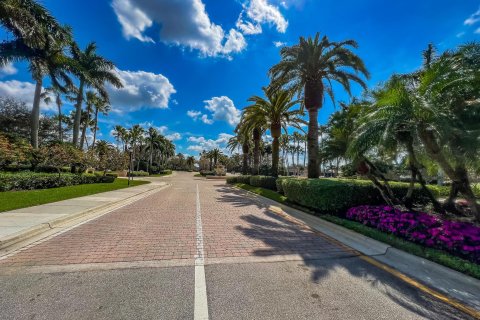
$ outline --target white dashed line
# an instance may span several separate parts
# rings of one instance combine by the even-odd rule
[[[199,190],[198,183],[196,186],[196,244],[195,267],[195,287],[194,310],[194,320],[209,320],[208,309],[208,305],[206,288],[206,284],[204,262],[204,253],[203,232],[201,216],[201,212]]]

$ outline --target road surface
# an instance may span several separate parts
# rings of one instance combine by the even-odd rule
[[[195,178],[192,173],[178,173],[172,177],[160,178],[170,183],[170,187],[136,202],[31,245],[0,261],[0,319],[255,319],[470,319],[465,315],[448,305],[444,304],[360,259],[351,251],[324,235],[316,233],[268,210],[266,206],[222,182]]]

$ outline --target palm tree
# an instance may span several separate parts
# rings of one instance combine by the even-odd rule
[[[132,157],[131,168],[133,172],[134,167],[134,163],[136,160],[136,155],[137,143],[139,143],[143,137],[144,131],[144,130],[139,124],[135,125],[130,129],[128,134],[132,151]],[[138,165],[140,161],[137,162],[137,167],[139,166]]]
[[[186,161],[187,167],[188,165],[189,170],[193,170],[193,166],[195,165],[195,158],[192,156],[188,156],[190,157],[187,157]]]
[[[71,53],[73,58],[70,63],[70,70],[79,80],[79,87],[75,107],[75,118],[73,132],[73,144],[77,146],[79,145],[79,138],[81,122],[81,114],[85,88],[89,87],[95,89],[107,105],[109,102],[109,97],[105,85],[107,82],[117,88],[123,87],[122,83],[115,71],[115,65],[110,61],[97,54],[97,47],[95,43],[91,43],[87,45],[86,50],[82,51],[76,44],[71,45]]]
[[[0,5],[0,23],[15,36],[15,40],[0,43],[0,66],[17,61],[28,61],[32,76],[36,83],[32,110],[31,125],[31,143],[34,148],[38,148],[38,137],[40,110],[40,103],[42,96],[42,88],[44,77],[49,76],[53,85],[63,88],[59,81],[60,79],[68,85],[72,83],[66,72],[68,58],[64,54],[64,49],[72,40],[71,28],[60,25],[43,6],[31,1],[17,2],[19,1],[5,0]],[[24,17],[32,18],[31,25],[27,26]],[[7,16],[9,11],[14,16]]]
[[[120,125],[116,125],[113,131],[113,137],[114,135],[116,142],[117,140],[117,149],[119,149],[119,143],[122,142],[123,144],[123,149],[125,152],[125,141],[126,129]]]
[[[281,49],[281,61],[270,69],[269,73],[275,87],[285,87],[303,97],[303,105],[309,112],[308,135],[308,178],[318,178],[319,174],[318,161],[318,111],[322,108],[325,92],[335,102],[332,82],[338,82],[351,96],[351,89],[350,82],[356,82],[366,89],[366,85],[360,74],[368,78],[369,74],[362,60],[349,49],[358,47],[354,40],[348,40],[340,42],[331,42],[325,35],[321,40],[318,32],[314,38],[308,38],[300,37],[299,44]]]
[[[110,106],[107,102],[107,101],[96,95],[96,97],[93,104],[94,110],[93,134],[93,141],[92,146],[94,147],[95,146],[98,127],[98,123],[99,113],[102,113],[103,115],[107,115],[110,110]]]
[[[289,110],[299,102],[296,100],[292,100],[292,93],[293,92],[281,89],[263,88],[266,99],[255,95],[248,100],[254,103],[253,105],[249,106],[244,109],[244,117],[247,119],[251,118],[257,123],[258,127],[268,128],[273,139],[272,146],[272,176],[278,176],[279,153],[280,139],[282,128],[287,130],[288,125],[292,125],[298,127],[298,124],[302,122],[303,111],[299,110]]]
[[[155,151],[159,149],[163,139],[163,136],[159,135],[158,130],[152,127],[151,126],[148,130],[147,134],[146,139],[147,146],[146,147],[149,152],[149,157],[147,171],[150,172],[153,160],[153,155]]]
[[[232,152],[236,149],[240,147],[242,150],[242,174],[244,175],[248,174],[248,159],[250,148],[250,139],[249,135],[245,132],[236,130],[237,135],[229,139],[227,146],[228,149]]]
[[[59,137],[58,138],[61,143],[63,143],[63,128],[62,124],[63,120],[62,111],[63,102],[62,99],[62,95],[69,92],[75,92],[76,88],[72,86],[68,88],[62,88],[56,85],[52,85],[44,90],[42,94],[45,104],[49,104],[53,101],[51,96],[53,96],[55,103],[57,107],[58,117],[58,133]]]

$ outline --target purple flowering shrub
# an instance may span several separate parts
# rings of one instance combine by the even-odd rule
[[[474,262],[480,265],[480,228],[470,223],[442,220],[435,216],[424,213],[403,212],[390,206],[370,206],[367,205],[350,208],[346,215],[348,219],[360,222],[366,225],[428,247],[445,250],[453,254]]]

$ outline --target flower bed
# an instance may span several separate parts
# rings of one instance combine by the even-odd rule
[[[346,215],[348,219],[360,222],[376,229],[399,236],[413,242],[429,247],[443,250],[476,263],[480,265],[480,228],[469,223],[442,220],[426,213],[420,213],[404,212],[389,206],[360,206],[349,209]]]

